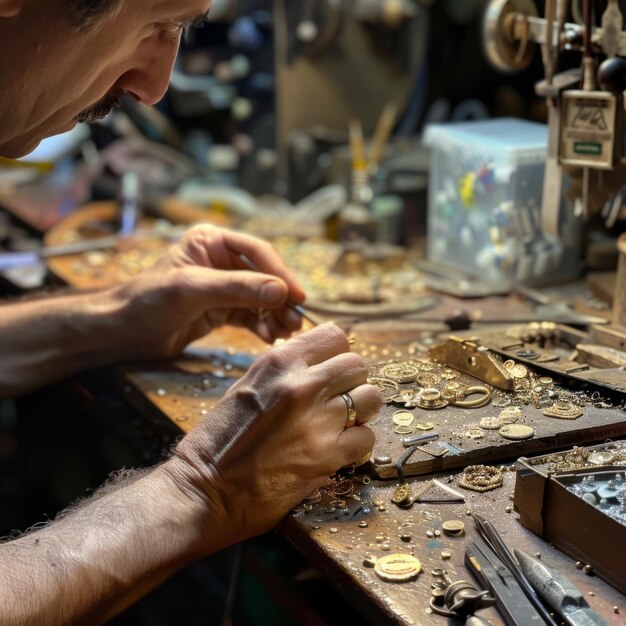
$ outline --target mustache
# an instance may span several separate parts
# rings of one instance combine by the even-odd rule
[[[101,120],[108,116],[112,111],[120,107],[125,93],[121,90],[115,90],[107,95],[97,103],[76,116],[76,121],[83,123],[93,123]]]

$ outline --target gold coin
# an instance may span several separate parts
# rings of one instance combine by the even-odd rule
[[[432,422],[421,422],[416,424],[416,428],[419,430],[424,431],[429,431],[434,429],[436,425]]]
[[[412,434],[414,431],[412,427],[411,426],[403,425],[399,425],[395,427],[394,431],[396,434],[405,435]]]
[[[418,576],[421,570],[421,564],[419,560],[413,556],[408,554],[393,554],[378,559],[373,569],[381,579],[388,582],[401,582],[408,581]]]
[[[538,378],[539,382],[542,386],[549,386],[553,384],[553,379],[550,377],[540,377],[539,380]]]
[[[506,439],[513,440],[523,440],[532,438],[534,436],[535,432],[534,428],[523,424],[508,424],[499,429],[499,434]]]
[[[407,411],[396,411],[393,415],[393,421],[396,425],[400,426],[409,426],[413,423],[415,418],[413,414]]]
[[[521,379],[526,378],[528,374],[528,368],[521,364],[517,364],[510,369],[511,374],[514,378]]]
[[[442,523],[442,528],[445,533],[449,535],[459,535],[464,532],[465,525],[462,521],[456,520],[449,520]]]

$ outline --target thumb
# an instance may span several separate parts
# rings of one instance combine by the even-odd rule
[[[288,286],[284,281],[276,276],[249,271],[233,270],[217,270],[209,268],[192,267],[186,270],[185,285],[189,292],[187,295],[201,308],[258,308],[275,309],[284,305],[288,297]]]

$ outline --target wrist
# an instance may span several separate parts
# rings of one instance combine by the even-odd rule
[[[189,541],[189,549],[193,558],[200,558],[217,552],[243,539],[234,535],[232,525],[228,520],[228,514],[224,505],[224,500],[215,485],[215,481],[207,473],[201,472],[193,465],[176,454],[156,470],[176,502],[176,508],[183,522]]]
[[[92,293],[75,296],[77,301],[70,303],[71,311],[67,319],[67,335],[73,339],[70,349],[75,351],[74,355],[80,361],[83,356],[92,361],[86,366],[98,366],[133,359],[133,353],[130,343],[125,336],[127,333],[124,320],[124,302],[117,296],[117,287]]]

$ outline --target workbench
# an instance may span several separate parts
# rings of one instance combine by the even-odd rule
[[[483,494],[465,491],[466,503],[416,504],[408,510],[400,509],[390,502],[393,491],[399,484],[397,480],[372,480],[368,485],[354,477],[355,491],[345,499],[346,506],[333,511],[326,499],[306,511],[293,512],[279,527],[278,532],[294,545],[325,576],[332,580],[360,612],[374,623],[385,624],[419,625],[447,623],[447,619],[431,613],[429,602],[431,596],[432,570],[442,568],[451,572],[452,578],[474,580],[464,564],[464,543],[476,537],[470,513],[475,511],[493,522],[508,544],[532,554],[541,554],[546,561],[564,571],[586,595],[590,605],[612,624],[621,624],[626,607],[626,598],[601,580],[577,570],[573,561],[522,527],[512,509],[515,472],[505,472],[505,482],[502,488]],[[161,366],[126,367],[121,372],[125,397],[158,427],[188,433],[210,410],[257,356],[268,348],[248,331],[223,328],[209,337],[193,345],[180,360]],[[380,557],[394,553],[406,553],[415,555],[422,563],[422,573],[415,581],[397,584],[384,582],[362,563],[366,555]],[[466,533],[464,537],[428,536],[447,520],[459,520],[465,523]],[[480,612],[495,625],[505,624],[494,608]],[[455,486],[456,474],[442,473],[438,478]],[[409,480],[415,490],[431,476]],[[442,553],[450,552],[450,559],[442,559]]]
[[[429,606],[435,569],[446,569],[453,579],[475,580],[464,565],[465,543],[477,537],[470,514],[475,511],[491,521],[510,546],[538,555],[567,574],[585,594],[591,606],[612,624],[622,624],[626,598],[597,577],[585,575],[570,559],[521,526],[511,506],[516,473],[505,471],[504,486],[484,494],[464,490],[465,503],[415,504],[409,509],[399,509],[390,499],[399,483],[393,466],[376,466],[375,457],[397,457],[403,451],[398,435],[394,435],[391,413],[399,407],[387,407],[372,425],[378,441],[370,462],[351,479],[355,490],[337,507],[325,496],[306,510],[299,506],[277,529],[325,576],[335,583],[363,616],[374,623],[412,625],[443,624],[449,620],[432,613]],[[268,347],[248,331],[225,327],[189,347],[181,358],[168,363],[117,367],[121,394],[158,431],[175,438],[193,429],[220,400],[226,391]],[[626,436],[626,418],[618,410],[599,412],[594,409],[573,424],[541,417],[541,412],[530,407],[525,419],[536,427],[536,436],[528,442],[465,441],[463,455],[431,460],[417,450],[409,481],[415,492],[434,475],[458,491],[458,469],[473,463],[502,463],[510,467],[519,456]],[[372,361],[405,358],[448,336],[443,319],[461,305],[475,322],[525,316],[531,309],[512,296],[457,300],[447,296],[438,296],[439,302],[423,313],[398,319],[355,321],[355,316],[327,315],[356,337],[353,349]],[[413,582],[385,583],[363,562],[366,556],[382,557],[394,553],[409,553],[421,560],[422,572]],[[86,271],[78,259],[67,257],[50,263],[51,270],[62,280],[78,288],[103,287],[121,278],[108,272],[117,269],[120,263]],[[488,406],[478,411],[449,407],[435,416],[443,438],[455,438],[454,431],[463,430],[497,410]],[[66,235],[86,220],[109,220],[115,207],[95,206],[78,218],[48,233],[47,244],[63,243]],[[465,535],[453,537],[440,533],[441,524],[449,519],[465,522]],[[480,612],[496,626],[505,623],[494,608]]]

